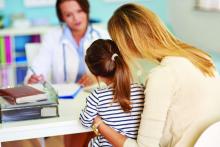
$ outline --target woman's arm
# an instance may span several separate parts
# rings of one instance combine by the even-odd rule
[[[98,126],[98,129],[102,136],[104,136],[106,140],[107,139],[113,146],[118,147],[123,147],[123,145],[125,141],[127,138],[127,137],[119,133],[107,125],[103,122]],[[97,117],[95,118],[93,123],[96,124],[100,122],[101,121],[102,121],[100,117],[99,116],[95,116]]]
[[[175,86],[175,83],[173,75],[169,70],[162,68],[163,69],[160,68],[153,71],[152,72],[149,76],[145,92],[145,101],[144,108],[138,133],[137,140],[131,139],[124,136],[118,133],[111,128],[106,125],[107,124],[102,123],[98,128],[100,132],[109,142],[115,146],[119,147],[123,146],[124,147],[141,147],[145,146],[150,147],[159,147],[160,143],[160,138],[161,140],[163,130],[166,120],[168,109],[170,105],[171,98],[173,94],[173,90]],[[97,121],[97,118],[94,120]]]
[[[39,48],[36,55],[35,55],[33,60],[30,66],[32,67],[35,73],[29,69],[28,70],[27,75],[26,75],[24,83],[32,84],[41,82],[42,81],[46,80],[50,80],[51,69],[52,59],[54,48],[54,40],[50,32],[43,36],[42,42],[37,46],[35,47]]]

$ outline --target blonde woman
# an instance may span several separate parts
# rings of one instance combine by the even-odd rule
[[[94,124],[102,135],[114,146],[134,147],[138,146],[143,147],[192,147],[201,133],[206,128],[213,122],[220,120],[220,94],[219,89],[220,85],[220,81],[213,62],[208,54],[175,38],[167,29],[157,16],[150,10],[142,6],[135,4],[125,4],[117,9],[109,20],[108,29],[111,36],[118,46],[120,51],[128,63],[134,63],[136,58],[143,58],[154,62],[159,65],[150,71],[146,83],[144,108],[138,133],[137,140],[130,139],[116,132],[105,124],[98,116],[94,120]]]

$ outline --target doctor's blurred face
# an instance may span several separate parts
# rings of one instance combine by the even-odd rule
[[[73,32],[85,32],[88,24],[88,17],[87,13],[83,11],[83,10],[80,6],[76,1],[64,1],[64,2],[60,4],[60,8],[62,16],[63,21],[66,23]]]

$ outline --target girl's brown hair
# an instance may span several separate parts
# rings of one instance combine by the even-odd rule
[[[89,16],[90,8],[88,0],[57,0],[56,3],[56,13],[58,18],[61,23],[63,23],[64,22],[62,17],[62,13],[60,7],[61,4],[66,1],[76,1],[80,6],[85,13]]]
[[[200,71],[206,75],[211,76],[215,76],[215,68],[213,63],[209,55],[203,51],[185,43],[179,40],[172,35],[161,21],[157,15],[156,15],[150,10],[140,5],[134,4],[125,4],[116,10],[113,15],[110,19],[108,23],[108,28],[110,35],[115,42],[118,46],[125,59],[129,62],[135,58],[138,57],[147,59],[157,63],[160,63],[163,58],[167,56],[181,56],[186,58],[190,60]]]
[[[115,102],[119,102],[122,108],[125,112],[129,112],[131,110],[130,101],[130,84],[131,76],[129,68],[118,49],[117,45],[111,40],[107,40],[99,39],[95,41],[91,44],[91,45],[87,50],[85,58],[86,63],[91,73],[98,77],[98,76],[110,79],[112,81],[113,85],[113,95],[114,93],[113,101]]]

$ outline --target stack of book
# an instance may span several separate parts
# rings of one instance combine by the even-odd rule
[[[25,86],[21,86],[10,88],[0,89],[0,109],[1,122],[17,121],[22,120],[26,120],[44,118],[55,117],[59,116],[58,109],[58,99],[57,94],[50,90],[48,91],[49,90],[42,91],[27,85],[23,85]]]

